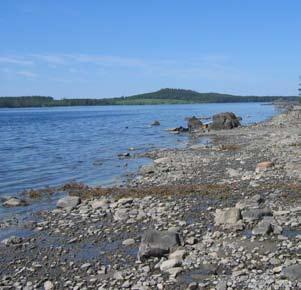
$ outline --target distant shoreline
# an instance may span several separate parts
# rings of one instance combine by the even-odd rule
[[[189,90],[177,89],[161,89],[160,91],[125,97],[100,99],[83,98],[75,99],[76,98],[56,100],[52,97],[40,96],[1,97],[0,98],[0,108],[20,108],[43,107],[63,107],[86,106],[99,106],[122,105],[139,105],[188,104],[225,103],[237,103],[241,102],[245,103],[252,102],[264,102],[268,103],[277,101],[286,102],[298,102],[300,97],[294,96],[244,96],[214,93],[201,93]]]

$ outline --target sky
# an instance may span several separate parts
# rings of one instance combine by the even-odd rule
[[[167,88],[177,88],[190,89],[202,92],[216,92],[245,95],[297,95],[298,77],[301,73],[301,16],[301,0],[126,0],[59,0],[0,0],[0,96],[43,95],[58,98],[101,98],[125,96]]]

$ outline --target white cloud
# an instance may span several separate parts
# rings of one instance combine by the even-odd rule
[[[33,65],[33,61],[32,60],[16,58],[14,57],[9,57],[5,56],[1,57],[0,55],[0,63],[10,64],[19,65]]]
[[[34,73],[29,71],[18,71],[17,74],[18,75],[28,78],[33,78],[37,77],[37,74]]]

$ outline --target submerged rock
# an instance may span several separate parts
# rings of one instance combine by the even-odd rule
[[[179,234],[173,231],[160,231],[150,230],[145,232],[142,238],[141,243],[139,248],[138,257],[141,260],[151,257],[161,257],[169,253],[173,249],[181,245]]]
[[[160,126],[160,122],[157,120],[156,120],[150,125],[153,126]]]
[[[17,198],[18,197],[9,197],[8,199],[3,202],[3,206],[6,207],[12,207],[25,206],[29,204],[25,201],[25,200]]]
[[[215,130],[228,129],[232,129],[240,126],[241,125],[240,122],[241,118],[238,118],[234,113],[230,112],[224,112],[226,113],[221,113],[214,115],[212,119],[214,121],[210,124],[209,128]]]
[[[181,126],[179,127],[167,129],[167,131],[173,132],[173,133],[188,132],[189,129],[187,128],[185,128]]]

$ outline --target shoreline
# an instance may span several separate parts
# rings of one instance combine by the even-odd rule
[[[212,289],[226,289],[230,287],[234,289],[266,289],[275,285],[279,288],[297,289],[301,284],[301,278],[294,269],[301,269],[301,260],[298,253],[301,234],[301,184],[301,166],[299,158],[301,151],[301,141],[298,133],[301,125],[301,112],[299,106],[292,111],[278,115],[262,123],[227,131],[216,131],[205,135],[213,138],[211,145],[194,145],[181,149],[157,150],[146,154],[154,160],[152,165],[143,168],[131,183],[129,188],[115,188],[107,189],[70,186],[69,193],[81,196],[81,203],[72,207],[39,212],[37,220],[28,221],[24,228],[31,232],[26,237],[7,240],[0,246],[1,262],[6,268],[1,270],[0,286],[5,287],[41,287],[47,279],[58,289],[90,287],[101,289]],[[149,228],[162,231],[176,229],[181,237],[181,245],[177,248],[184,253],[175,264],[167,269],[161,266],[164,262],[171,263],[172,258],[165,255],[161,258],[152,258],[137,263],[137,255],[141,237]],[[264,160],[272,163],[271,167],[256,169],[256,165]],[[230,208],[230,218],[226,212],[221,223],[217,218],[225,208]],[[270,232],[251,233],[265,226]],[[233,220],[233,212],[240,213]]]

